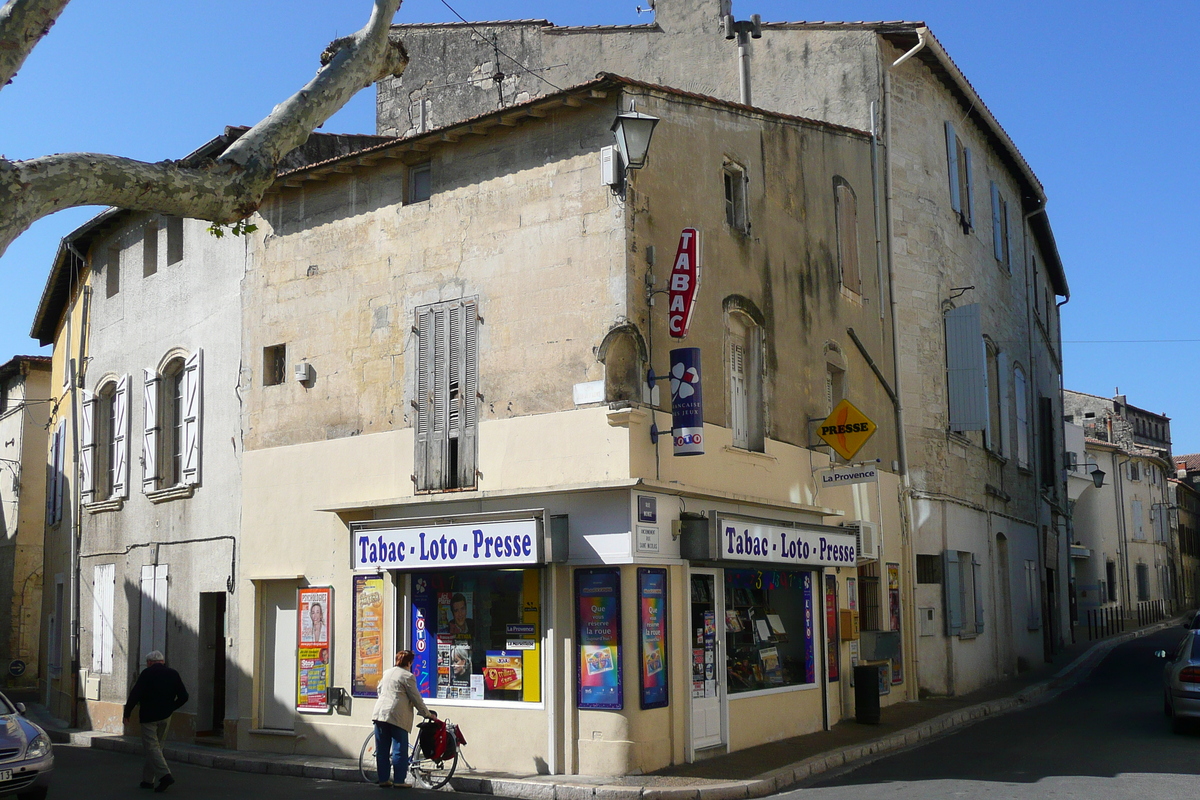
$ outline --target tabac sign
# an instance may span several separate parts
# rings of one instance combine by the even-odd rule
[[[877,429],[876,424],[868,418],[847,400],[843,399],[820,425],[819,436],[843,458],[848,461],[856,454]]]
[[[700,278],[700,250],[698,229],[688,227],[682,230],[676,256],[670,277],[668,327],[671,338],[683,338],[687,333],[690,325]]]

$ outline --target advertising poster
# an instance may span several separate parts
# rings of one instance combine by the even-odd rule
[[[804,610],[804,683],[816,683],[814,599],[814,573],[805,571],[802,575],[802,598]]]
[[[701,350],[694,348],[679,348],[671,350],[670,386],[672,397],[672,424],[673,452],[675,456],[704,455],[702,387],[701,380]]]
[[[437,633],[439,637],[449,637],[456,640],[472,638],[474,625],[473,614],[473,592],[442,592],[438,594],[438,622]]]
[[[857,610],[857,581],[855,577],[847,578],[847,598],[849,610],[853,611]]]
[[[429,625],[434,609],[434,599],[427,578],[417,575],[412,577],[412,593],[410,628],[412,647],[415,658],[411,669],[422,697],[430,698],[435,696],[436,686],[440,683],[434,679],[439,653]]]
[[[899,563],[886,563],[890,622],[890,629],[899,632],[901,628]],[[893,685],[903,683],[902,647],[892,661],[892,672],[891,681]]]
[[[615,569],[584,569],[576,571],[576,630],[579,649],[577,660],[577,704],[578,708],[623,709],[620,639],[619,571]]]
[[[662,707],[668,704],[666,637],[666,569],[638,568],[639,622],[639,639],[641,708],[646,709]]]
[[[522,689],[523,667],[523,653],[519,651],[487,651],[485,655],[485,665],[483,673],[484,686],[486,690],[494,690],[505,691]]]
[[[838,613],[837,576],[829,573],[825,578],[825,595],[826,627],[828,670],[828,681],[833,682],[839,681],[839,658],[840,652],[838,636]]]
[[[330,710],[328,696],[330,661],[330,638],[328,621],[331,615],[332,587],[306,587],[298,590],[297,710],[304,712],[324,713]]]
[[[353,697],[376,698],[378,685],[384,669],[383,640],[383,609],[384,581],[382,577],[373,575],[354,575],[353,580],[354,641],[351,691]]]

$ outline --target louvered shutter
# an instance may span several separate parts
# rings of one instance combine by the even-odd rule
[[[449,323],[449,308],[441,306],[433,308],[433,350],[432,367],[433,375],[432,388],[433,402],[431,435],[428,444],[428,453],[430,489],[446,488],[446,473],[449,432]]]
[[[1014,398],[1016,406],[1017,434],[1017,458],[1019,467],[1029,467],[1029,429],[1027,384],[1024,371],[1017,367],[1014,371]]]
[[[154,649],[166,653],[168,576],[167,564],[143,566],[141,572],[141,600],[140,641],[142,658]]]
[[[984,630],[983,583],[982,578],[982,566],[976,557],[972,554],[971,562],[973,586],[975,625],[975,632],[981,634]]]
[[[1003,240],[1004,234],[1000,193],[999,188],[994,180],[990,183],[991,192],[994,256],[999,261],[1004,262],[1004,253],[1005,245]]]
[[[143,465],[143,493],[150,493],[158,488],[158,465],[160,426],[158,408],[160,377],[154,369],[146,368],[144,372],[144,404],[142,461]]]
[[[417,490],[428,490],[432,488],[430,479],[429,460],[429,442],[431,434],[433,407],[433,357],[434,339],[432,330],[433,322],[432,310],[426,309],[418,312],[417,323],[417,381],[415,403],[416,407],[414,465]]]
[[[468,301],[462,304],[461,312],[462,318],[458,360],[460,371],[459,382],[461,403],[458,454],[458,486],[465,488],[473,487],[476,483],[478,426],[478,311],[476,302]]]
[[[954,130],[952,125],[948,120],[945,124],[950,192],[951,207],[953,211],[961,213],[960,182],[960,173],[958,161],[958,147]]]
[[[1011,270],[1013,249],[1011,220],[1008,203],[1006,201],[1003,205],[1003,218],[1005,242],[1005,256],[1004,260],[1006,269]]]
[[[97,398],[91,392],[81,391],[83,399],[81,415],[79,420],[81,437],[79,469],[79,479],[81,498],[81,503],[89,503],[94,501],[94,478],[95,442],[94,438],[95,418],[97,407]]]
[[[963,152],[965,179],[964,196],[962,200],[963,215],[965,223],[968,228],[973,228],[973,183],[972,154],[970,148],[964,148]]]
[[[984,366],[983,374],[985,403],[986,407],[984,436],[986,444],[990,448],[995,449],[995,437],[998,433],[993,427],[991,410],[996,387],[991,385],[990,374],[988,367],[988,348],[981,336],[980,343],[983,353],[982,357]]]
[[[733,446],[748,450],[748,411],[746,391],[746,348],[744,339],[731,341],[729,355],[730,359],[729,370]]]
[[[199,485],[201,481],[202,407],[203,398],[202,383],[202,368],[203,350],[199,350],[186,360],[184,367],[183,428],[183,456],[182,483],[186,485]]]
[[[113,623],[113,612],[115,577],[115,564],[104,564],[94,566],[92,653],[92,672],[107,674],[112,673],[113,644],[114,640]]]
[[[130,425],[129,402],[129,376],[125,375],[118,381],[113,397],[113,431],[112,498],[127,498],[129,478],[129,441]]]
[[[945,550],[943,556],[943,578],[946,631],[947,635],[958,635],[962,629],[962,598],[959,565],[959,555],[957,550]]]
[[[846,288],[856,293],[862,294],[862,282],[859,268],[856,199],[850,187],[840,183],[836,188],[836,219],[838,239],[838,250],[841,281]]]
[[[988,413],[986,389],[986,362],[982,340],[979,304],[971,304],[949,310],[945,316],[945,325],[947,360],[947,383],[950,423],[950,431],[984,430],[988,423]]]

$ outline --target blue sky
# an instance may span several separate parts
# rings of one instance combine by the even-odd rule
[[[1118,386],[1133,404],[1172,416],[1175,453],[1200,452],[1199,375],[1194,356],[1200,349],[1197,233],[1200,229],[1200,149],[1192,143],[1200,123],[1200,61],[1193,56],[1195,31],[1200,29],[1200,1],[1164,0],[1155,3],[1081,2],[789,2],[734,0],[738,18],[757,12],[766,20],[925,20],[1017,143],[1046,188],[1051,219],[1073,293],[1063,317],[1066,387],[1110,397]],[[67,151],[107,152],[150,161],[182,156],[232,124],[253,124],[313,75],[321,49],[332,39],[362,27],[370,10],[368,0],[156,0],[74,0],[10,86],[0,91],[0,153],[15,159]],[[77,208],[38,222],[0,258],[0,363],[12,355],[39,352],[28,332],[58,240],[97,211]],[[467,19],[546,18],[560,25],[650,21],[634,11],[639,0],[595,0],[571,5],[544,0],[450,1]],[[324,127],[335,132],[373,132],[373,91],[365,91]],[[396,21],[449,21],[454,15],[438,0],[406,0]]]

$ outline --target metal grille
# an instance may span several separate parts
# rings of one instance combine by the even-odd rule
[[[865,564],[859,568],[859,587],[858,592],[859,598],[860,630],[865,631],[882,631],[882,623],[879,562],[875,561]]]

